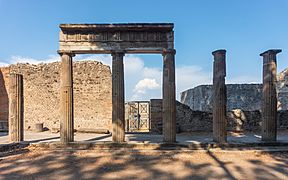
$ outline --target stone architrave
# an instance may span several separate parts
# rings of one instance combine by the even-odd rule
[[[125,117],[124,86],[124,70],[123,59],[124,55],[125,55],[123,51],[116,51],[112,53],[112,129],[113,127],[112,134],[112,138],[113,142],[124,142],[125,140]]]
[[[213,70],[213,141],[217,142],[218,143],[226,143],[227,141],[227,122],[226,111],[227,95],[225,82],[226,72],[226,50],[217,50],[211,53],[214,57]]]
[[[279,53],[282,51],[279,49],[271,49],[260,54],[260,56],[263,56],[263,80],[262,101],[262,141],[276,141],[277,135],[277,94],[276,90],[277,74],[277,64],[276,57],[277,53]]]
[[[166,142],[171,143],[176,142],[176,108],[175,87],[175,55],[176,51],[174,49],[170,49],[168,50],[164,50],[163,53],[163,85],[162,89],[163,95],[163,103],[162,107],[163,115],[163,141]]]
[[[9,133],[10,141],[13,142],[18,142],[23,141],[24,135],[24,107],[23,86],[23,75],[17,74],[10,74],[9,79]]]
[[[74,140],[74,115],[73,94],[73,73],[72,58],[75,54],[64,53],[60,53],[62,59],[61,66],[61,72],[60,93],[60,140],[62,143],[66,143],[73,142]]]

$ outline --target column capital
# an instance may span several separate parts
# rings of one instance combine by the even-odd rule
[[[224,49],[218,49],[220,50],[216,50],[212,52],[213,57],[214,56],[219,55],[225,55],[226,54],[226,50]]]
[[[273,54],[274,55],[278,54],[279,53],[283,51],[280,49],[270,49],[260,54],[260,56],[264,56]]]
[[[111,52],[111,56],[119,56],[120,55],[121,56],[125,56],[125,51],[123,50],[115,50]]]
[[[162,55],[171,54],[175,55],[176,54],[176,50],[174,49],[163,49],[162,54]]]
[[[58,50],[57,52],[60,56],[64,55],[68,55],[68,56],[72,57],[76,56],[74,55],[76,54],[71,51],[66,51]]]

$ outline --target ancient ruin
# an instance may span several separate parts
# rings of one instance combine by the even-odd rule
[[[176,143],[176,133],[200,131],[213,132],[213,141],[222,144],[227,142],[227,131],[233,131],[237,132],[262,130],[262,141],[267,142],[276,141],[277,128],[287,127],[287,111],[277,111],[277,103],[284,107],[286,101],[277,102],[276,86],[283,89],[287,86],[277,82],[276,75],[276,54],[282,50],[268,50],[260,55],[264,57],[263,68],[263,85],[249,85],[237,86],[236,90],[231,87],[230,91],[251,90],[250,101],[255,101],[248,111],[240,107],[246,107],[244,99],[242,105],[237,104],[237,98],[228,103],[236,105],[237,109],[227,108],[229,92],[227,88],[235,85],[225,85],[226,69],[226,50],[217,50],[211,53],[214,57],[213,68],[213,86],[204,86],[182,93],[181,98],[185,103],[193,103],[192,108],[176,101],[175,96],[175,56],[173,30],[173,24],[61,24],[59,53],[62,59],[61,63],[41,64],[37,65],[21,64],[12,65],[1,69],[1,103],[0,122],[7,122],[9,113],[9,126],[10,140],[16,142],[23,141],[23,130],[28,129],[43,129],[43,122],[50,131],[60,131],[60,141],[64,144],[74,141],[74,131],[99,132],[112,132],[112,141],[120,143],[125,141],[125,132],[154,132],[163,134],[163,142]],[[163,99],[152,99],[148,101],[142,101],[124,102],[124,58],[126,53],[154,53],[163,55]],[[73,57],[78,54],[112,54],[112,74],[109,67],[95,61],[85,61],[73,62]],[[259,96],[263,99],[262,103],[258,103]],[[259,104],[263,105],[260,113]],[[35,95],[34,89],[38,89]],[[38,104],[34,108],[33,104]],[[60,111],[56,112],[57,107]],[[190,97],[192,93],[192,101]]]
[[[19,74],[10,74],[9,85],[9,123],[9,131],[10,141],[14,142],[18,142],[23,141],[24,137],[24,113],[23,84],[23,76]]]
[[[169,1],[165,0],[149,1],[90,0],[82,1],[43,1],[0,0],[1,38],[0,49],[0,180],[28,180],[35,179],[86,180],[118,179],[123,180],[136,179],[159,180],[163,179],[228,180],[246,179],[251,180],[288,180],[288,23],[288,0],[244,1]]]
[[[8,129],[9,99],[9,74],[12,73],[22,74],[24,83],[24,129],[30,131],[34,131],[36,123],[44,123],[44,128],[54,132],[58,132],[60,128],[60,114],[59,110],[60,96],[59,90],[60,86],[60,82],[61,62],[54,62],[52,63],[29,64],[25,63],[12,64],[7,67],[0,67],[1,77],[1,82],[0,86],[1,90],[0,97],[0,130],[4,131]],[[112,80],[110,67],[99,62],[89,60],[85,61],[73,61],[73,81],[74,95],[74,130],[81,132],[89,131],[93,132],[101,130],[101,131],[112,132]]]
[[[269,50],[259,55],[264,57],[263,58],[263,80],[262,113],[262,120],[263,118],[262,127],[262,140],[265,141],[276,141],[277,135],[277,101],[276,84],[277,80],[276,75],[277,75],[276,54],[281,52],[282,51],[278,49],[276,50],[272,49],[274,50]]]
[[[60,104],[61,110],[61,140],[63,143],[72,142],[74,133],[73,124],[74,120],[73,95],[73,80],[72,57],[77,54],[112,54],[112,122],[113,126],[112,135],[114,142],[123,142],[125,139],[125,131],[124,84],[123,58],[126,53],[156,53],[163,54],[163,113],[163,133],[165,142],[176,142],[176,136],[175,127],[176,122],[175,91],[175,64],[174,60],[175,52],[174,47],[173,24],[60,24],[60,47],[58,52],[62,59]]]
[[[227,94],[225,82],[226,72],[226,50],[219,50],[212,52],[212,53],[214,57],[213,68],[213,140],[216,142],[221,143],[225,143],[227,140],[227,121],[226,114]]]

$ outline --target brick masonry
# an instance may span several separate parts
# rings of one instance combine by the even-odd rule
[[[47,64],[43,63],[37,65],[27,64],[21,64],[11,65],[8,67],[1,68],[0,79],[0,108],[0,122],[7,122],[8,118],[8,81],[9,73],[16,72],[24,75],[24,123],[25,129],[34,129],[36,123],[44,123],[44,127],[51,129],[60,127],[59,99],[60,77],[60,62],[56,62]],[[110,67],[96,61],[73,61],[74,101],[74,114],[75,120],[74,129],[107,129],[111,130],[111,125],[112,119],[111,115],[112,109],[112,95],[111,72]]]

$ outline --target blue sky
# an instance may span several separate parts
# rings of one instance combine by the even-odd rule
[[[177,93],[197,85],[211,83],[212,62],[213,58],[210,52],[223,48],[227,50],[227,83],[242,83],[261,82],[262,74],[262,60],[259,54],[264,51],[271,48],[279,48],[284,51],[278,55],[278,72],[288,67],[288,0],[216,0],[180,0],[176,1],[168,0],[147,0],[143,1],[129,0],[62,0],[0,0],[0,65],[18,62],[49,62],[57,59],[59,23],[115,23],[138,22],[171,22],[175,24],[175,47],[177,51],[176,57],[177,75]],[[162,57],[158,55],[127,55],[124,60],[130,62],[134,61],[134,70],[132,64],[127,62],[126,77],[126,100],[135,99],[145,99],[161,97],[161,79]],[[109,64],[110,56],[80,56],[76,59],[95,58]]]

